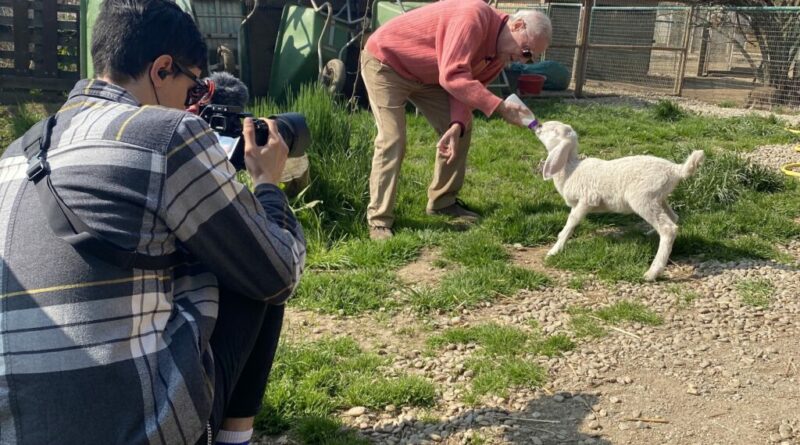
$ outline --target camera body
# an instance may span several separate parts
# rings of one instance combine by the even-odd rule
[[[242,107],[217,104],[208,104],[200,111],[200,117],[207,122],[218,138],[230,161],[238,171],[245,168],[244,157],[243,119],[247,117],[253,117],[251,113],[244,112]],[[310,134],[303,114],[289,112],[270,116],[268,118],[276,121],[278,130],[289,149],[288,157],[299,157],[303,155],[311,142]],[[266,123],[259,119],[254,119],[255,135],[255,143],[260,146],[266,145],[269,139],[269,129]]]

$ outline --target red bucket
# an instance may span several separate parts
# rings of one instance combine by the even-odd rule
[[[518,90],[521,95],[538,95],[541,93],[546,77],[538,74],[523,74],[519,76],[518,83]]]

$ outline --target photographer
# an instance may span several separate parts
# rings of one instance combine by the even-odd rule
[[[244,123],[245,163],[255,185],[254,194],[236,180],[235,172],[205,121],[182,110],[203,96],[204,83],[196,78],[206,64],[206,46],[192,18],[169,0],[106,0],[95,24],[91,49],[97,79],[79,81],[58,113],[52,131],[30,132],[7,148],[0,162],[0,298],[0,443],[41,444],[169,444],[248,443],[254,415],[258,412],[283,317],[283,304],[297,286],[305,260],[305,240],[284,194],[277,186],[287,155],[287,147],[271,120],[267,145],[256,146],[252,120]],[[84,233],[95,234],[94,245],[113,245],[133,266],[128,268],[95,254],[109,250],[78,248],[76,238],[59,236],[55,216],[62,211],[72,228],[86,226]],[[181,259],[161,268],[152,266],[177,258]]]

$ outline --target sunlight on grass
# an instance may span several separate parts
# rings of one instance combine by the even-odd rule
[[[419,377],[401,375],[395,378],[384,377],[380,369],[389,363],[389,359],[363,352],[352,339],[339,338],[299,344],[282,344],[278,352],[264,399],[264,407],[255,420],[257,428],[271,434],[281,432],[296,426],[301,419],[311,418],[325,426],[336,410],[357,406],[379,409],[388,404],[400,406],[431,406],[435,400],[435,390],[433,384]],[[315,433],[313,427],[306,434]],[[331,429],[322,428],[320,433]]]
[[[654,237],[647,238],[642,233],[632,232],[636,228],[620,237],[615,237],[595,235],[591,237],[572,239],[568,241],[564,250],[558,254],[547,258],[546,264],[560,268],[579,272],[596,274],[598,278],[611,281],[625,281],[638,282],[643,281],[643,276],[655,254],[658,240]]]
[[[513,355],[522,350],[531,339],[530,334],[512,326],[492,324],[461,328],[451,328],[438,335],[430,337],[427,342],[430,347],[439,348],[448,344],[462,344],[475,343],[481,345],[487,353],[495,355]]]
[[[290,435],[295,440],[302,444],[348,445],[366,445],[370,443],[368,440],[360,436],[354,431],[343,430],[341,421],[333,417],[313,416],[308,416],[297,419]]]
[[[480,402],[480,397],[489,394],[504,397],[508,397],[508,390],[513,387],[527,387],[531,388],[540,386],[546,379],[546,372],[537,364],[514,357],[503,356],[499,357],[482,357],[468,359],[465,366],[475,374],[471,387],[465,398],[468,403],[473,404]]]
[[[666,287],[666,291],[676,297],[676,302],[679,307],[684,308],[688,308],[693,302],[701,297],[700,294],[693,290],[687,288],[678,284],[671,284]]]
[[[742,280],[736,283],[736,290],[743,303],[750,306],[765,308],[769,306],[771,298],[775,291],[775,285],[768,279],[760,278],[758,279],[748,279]]]
[[[623,322],[636,322],[648,325],[659,325],[663,323],[663,318],[640,303],[624,300],[595,311],[596,316],[609,323],[616,324]]]
[[[569,325],[576,338],[597,338],[604,337],[608,333],[603,324],[615,325],[625,322],[632,322],[655,326],[663,323],[662,317],[639,302],[623,300],[611,305],[595,310],[579,307],[572,307],[567,310],[571,317]]]
[[[350,271],[309,273],[304,275],[293,299],[292,304],[299,308],[317,310],[323,313],[340,313],[344,315],[353,315],[364,311],[395,307],[397,303],[393,297],[395,291],[397,287],[397,282],[393,272],[385,269],[359,269]]]
[[[536,387],[544,382],[546,374],[537,364],[526,358],[527,353],[551,357],[573,349],[576,344],[564,334],[543,337],[536,323],[531,324],[531,331],[526,331],[513,326],[507,326],[492,323],[476,326],[451,328],[442,333],[429,337],[427,341],[428,348],[435,351],[452,344],[475,344],[479,346],[465,365],[473,374],[471,384],[464,396],[465,403],[472,404],[478,403],[483,395],[490,394],[505,396],[511,387]]]
[[[588,311],[571,311],[570,327],[576,338],[587,338],[585,337],[599,338],[604,337],[608,332],[602,327],[601,322],[591,316]]]
[[[442,254],[445,259],[467,266],[480,266],[497,261],[504,262],[508,260],[509,254],[500,242],[492,235],[483,231],[473,230],[459,236],[456,242],[447,243],[444,246]]]
[[[437,288],[429,288],[410,293],[408,297],[412,305],[423,313],[434,310],[454,311],[463,308],[473,307],[482,302],[494,300],[495,298],[513,296],[515,292],[521,289],[541,289],[550,283],[549,278],[542,274],[534,271],[501,263],[490,263],[484,266],[460,269],[446,274]]]
[[[331,270],[357,268],[397,268],[411,261],[419,255],[420,250],[424,244],[420,238],[410,233],[402,233],[382,242],[376,242],[366,239],[357,239],[347,242],[341,242],[329,249],[322,249],[311,252],[307,260],[307,267],[310,269]]]

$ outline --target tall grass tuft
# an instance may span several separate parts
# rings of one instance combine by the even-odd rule
[[[311,132],[312,144],[308,151],[312,182],[301,200],[319,200],[320,204],[300,212],[299,216],[306,231],[310,250],[328,248],[328,242],[347,238],[364,236],[366,232],[365,219],[368,190],[368,179],[372,154],[371,145],[374,123],[367,113],[350,113],[345,104],[338,102],[324,89],[317,85],[304,85],[298,93],[290,96],[285,105],[277,105],[269,101],[257,100],[251,110],[255,115],[266,116],[276,112],[295,111],[305,114]],[[295,202],[294,207],[301,207],[305,202]]]
[[[782,191],[785,187],[785,180],[779,174],[760,165],[751,163],[736,154],[730,153],[721,154],[708,156],[703,164],[692,178],[682,183],[675,191],[672,196],[671,201],[675,209],[689,208],[695,211],[703,211],[718,210],[731,207],[744,194],[749,191],[772,193]]]
[[[22,136],[31,127],[39,121],[43,119],[45,116],[33,109],[32,105],[23,103],[18,105],[15,113],[12,113],[11,118],[11,130],[13,139],[16,139]]]
[[[677,104],[669,100],[660,100],[653,108],[653,112],[656,118],[660,120],[672,122],[677,121],[684,117],[686,114]]]

